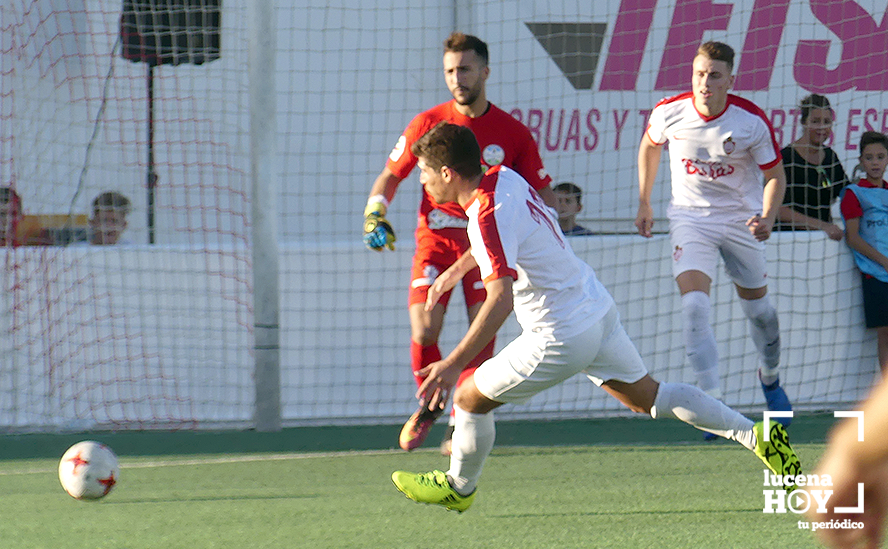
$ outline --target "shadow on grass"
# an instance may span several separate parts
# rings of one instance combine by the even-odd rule
[[[102,501],[102,505],[117,505],[134,504],[157,503],[177,503],[241,501],[250,501],[293,500],[312,499],[322,497],[316,494],[290,495],[277,495],[243,494],[245,495],[224,496],[190,495],[154,497],[115,498],[111,500]]]
[[[698,514],[721,515],[726,513],[745,514],[762,514],[762,508],[736,508],[734,509],[695,509],[673,510],[649,510],[627,511],[601,511],[579,512],[551,513],[498,514],[493,514],[487,515],[496,518],[515,518],[519,519],[530,518],[563,517],[603,517],[614,516],[618,517],[629,516],[685,515]]]

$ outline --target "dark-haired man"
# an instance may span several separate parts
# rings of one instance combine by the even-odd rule
[[[391,152],[385,167],[373,183],[365,210],[364,243],[373,250],[394,249],[395,232],[385,217],[389,205],[401,181],[409,175],[417,161],[411,150],[413,143],[439,122],[446,121],[470,128],[481,144],[484,168],[502,165],[510,167],[519,173],[553,206],[554,200],[549,184],[551,179],[545,170],[536,145],[528,129],[514,118],[488,101],[486,97],[486,82],[490,73],[488,45],[475,36],[454,32],[445,40],[443,60],[445,82],[454,99],[417,115],[406,128]],[[410,354],[413,373],[441,358],[438,341],[450,295],[449,291],[430,312],[424,309],[428,289],[437,277],[467,252],[469,243],[466,233],[467,217],[456,204],[439,204],[425,192],[420,205],[409,295],[409,313],[411,328]],[[401,448],[411,450],[421,445],[442,410],[430,411],[422,404],[402,428],[399,441]],[[474,319],[486,292],[475,268],[466,274],[462,286],[469,319]],[[466,368],[465,377],[482,362],[493,355],[494,345],[492,340]],[[449,455],[449,439],[453,429],[449,429],[441,448],[443,454]]]

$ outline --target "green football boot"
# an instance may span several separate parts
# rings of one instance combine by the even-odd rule
[[[799,459],[790,445],[785,428],[779,423],[775,421],[770,421],[769,440],[764,439],[764,422],[760,421],[754,424],[754,431],[756,438],[756,445],[754,452],[774,474],[785,476],[794,476],[802,473]]]
[[[474,502],[476,491],[467,496],[461,496],[451,487],[444,472],[437,470],[426,473],[412,473],[404,471],[397,471],[392,474],[392,480],[398,490],[405,494],[405,496],[417,502],[440,505],[450,510],[454,510],[461,513],[468,509]]]

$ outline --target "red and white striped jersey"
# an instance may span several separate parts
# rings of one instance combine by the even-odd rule
[[[586,330],[603,317],[613,303],[613,299],[597,278],[592,268],[575,255],[560,228],[555,212],[546,205],[535,190],[517,173],[505,167],[497,167],[488,171],[482,179],[474,198],[465,208],[469,219],[468,233],[472,248],[472,253],[480,268],[482,279],[486,282],[508,276],[514,277],[513,300],[516,317],[523,330],[538,333],[551,333],[560,338],[573,336]]]
[[[693,101],[693,93],[688,92],[660,101],[651,112],[646,135],[654,144],[662,145],[668,141],[672,184],[672,197],[670,214],[699,217],[715,212],[742,215],[744,219],[761,212],[763,207],[763,170],[776,166],[782,159],[772,126],[761,109],[748,100],[729,94],[725,111],[713,117],[706,117],[698,112]]]

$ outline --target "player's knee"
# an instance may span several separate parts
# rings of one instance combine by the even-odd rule
[[[480,393],[471,379],[459,386],[454,394],[454,404],[464,411],[479,414],[485,414],[496,408],[500,404],[489,399]]]
[[[741,308],[745,315],[751,322],[764,329],[774,330],[775,331],[779,329],[777,313],[775,308],[771,303],[768,297],[766,296],[761,298],[752,300],[740,299]]]
[[[420,328],[411,330],[411,340],[422,346],[427,346],[436,344],[438,340],[438,336],[437,332],[428,328]]]
[[[710,296],[704,292],[700,291],[691,291],[681,295],[682,312],[685,328],[696,329],[708,326],[711,304]]]

